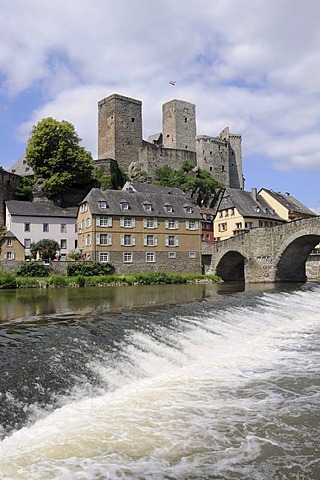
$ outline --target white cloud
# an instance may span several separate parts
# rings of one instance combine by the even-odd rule
[[[16,96],[36,85],[39,92],[39,104],[29,115],[29,120],[18,126],[18,134],[26,139],[32,125],[46,115],[73,122],[85,146],[96,155],[97,137],[97,102],[102,98],[115,92],[143,100],[144,137],[161,130],[161,104],[172,98],[179,98],[197,104],[198,133],[216,135],[228,124],[233,132],[242,133],[244,153],[250,155],[265,155],[276,169],[320,170],[320,116],[318,107],[320,43],[318,23],[320,8],[319,0],[308,0],[308,6],[301,0],[218,0],[211,2],[204,0],[116,0],[72,0],[66,1],[29,0],[27,8],[23,0],[12,0],[3,4],[0,20],[0,71],[5,79],[1,87],[2,94]],[[176,87],[169,86],[170,80],[176,80]]]

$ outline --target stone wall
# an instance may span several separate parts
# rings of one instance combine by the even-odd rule
[[[14,199],[14,193],[15,189],[19,186],[20,182],[20,176],[7,172],[3,170],[0,170],[0,229],[5,225],[5,201]]]
[[[182,150],[196,151],[196,145],[195,141],[196,133],[196,120],[195,105],[188,102],[174,99],[164,104],[162,108],[163,126],[163,147],[166,148]]]
[[[229,158],[229,144],[225,141],[212,137],[203,135],[196,138],[197,165],[202,169],[208,171],[219,181],[224,185],[230,185]]]

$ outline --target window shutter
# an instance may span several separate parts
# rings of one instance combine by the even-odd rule
[[[124,217],[121,217],[120,220],[120,226],[123,227],[124,225]]]
[[[135,246],[135,235],[132,235],[132,245]]]
[[[187,219],[185,223],[185,227],[188,231],[189,227],[189,222]]]
[[[96,218],[96,224],[97,226],[101,226],[101,218],[102,217],[98,216]]]
[[[124,234],[121,234],[120,237],[120,243],[122,247],[124,244]]]
[[[132,218],[132,227],[135,227],[135,218]]]
[[[147,226],[147,219],[143,219],[143,225],[145,229]]]
[[[179,227],[179,223],[177,219],[175,222],[175,228],[178,229]]]
[[[154,221],[154,227],[157,228],[158,226],[158,221],[156,218]]]
[[[166,218],[165,223],[165,228],[168,228],[168,221]]]
[[[179,246],[179,239],[176,235],[175,240],[175,246]]]
[[[100,245],[100,235],[98,232],[96,235],[96,245]]]
[[[169,246],[169,239],[167,234],[165,237],[165,246]]]
[[[143,245],[146,246],[147,246],[147,235],[144,235],[143,238]]]
[[[158,244],[158,238],[156,234],[154,237],[154,245],[157,246]]]
[[[112,217],[108,217],[107,224],[108,227],[112,227]]]
[[[195,224],[195,229],[198,230],[199,228],[199,221],[196,221]]]
[[[12,252],[12,257],[13,261],[15,258],[15,254],[16,253]]]
[[[112,244],[112,234],[108,234],[108,245],[111,246]]]

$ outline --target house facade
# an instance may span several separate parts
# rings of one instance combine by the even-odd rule
[[[0,240],[0,261],[8,261],[12,260],[21,261],[25,260],[25,250],[24,246],[18,239],[11,231],[6,231]]]
[[[165,272],[180,273],[201,273],[201,216],[196,208],[183,194],[157,193],[146,193],[130,190],[117,191],[113,190],[103,190],[95,188],[84,198],[79,207],[77,219],[78,229],[78,246],[83,259],[101,262],[109,262],[115,266],[117,273]]]
[[[286,221],[276,213],[275,209],[265,201],[263,197],[258,194],[256,189],[252,189],[251,193],[242,190],[230,188],[226,188],[222,197],[214,222],[214,236],[216,241],[221,241],[236,235],[248,232],[250,229],[258,227],[270,227]]]
[[[26,259],[30,256],[30,248],[31,244],[43,239],[53,239],[60,245],[59,258],[63,260],[66,259],[67,254],[77,248],[78,242],[77,227],[76,223],[77,207],[63,208],[50,204],[42,202],[30,202],[12,200],[5,202],[6,208],[6,227],[20,242],[24,246]]]

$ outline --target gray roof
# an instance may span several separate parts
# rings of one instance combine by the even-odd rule
[[[30,202],[24,201],[10,200],[5,202],[9,212],[12,215],[24,216],[55,217],[76,218],[77,214],[77,207],[62,208],[52,204],[41,202]]]
[[[282,193],[267,189],[264,188],[259,191],[263,190],[265,191],[282,205],[289,210],[289,212],[305,215],[316,216],[315,212],[312,211],[292,196],[288,193]]]
[[[120,190],[102,190],[94,187],[80,204],[88,202],[90,210],[93,215],[107,215],[122,216],[127,215],[129,216],[179,218],[183,218],[200,220],[201,216],[197,207],[187,200],[184,195],[173,194],[160,194],[136,192],[132,192]],[[129,203],[129,210],[122,210],[121,205],[123,201]],[[152,211],[146,211],[143,205],[147,202],[152,205]],[[99,208],[99,201],[104,201],[108,204],[106,209]],[[172,206],[172,212],[167,212],[164,204],[168,204]],[[186,213],[185,206],[191,207],[193,213]]]
[[[218,210],[219,211],[229,208],[236,208],[240,214],[244,217],[250,217],[257,218],[270,219],[280,221],[285,221],[280,216],[276,214],[272,207],[258,194],[254,195],[252,192],[248,192],[238,189],[231,188],[227,187],[225,191]]]
[[[34,172],[32,168],[27,164],[24,156],[19,159],[10,167],[8,171],[17,175],[22,176],[29,176],[34,175]]]
[[[126,183],[123,188],[123,190],[128,190],[129,186],[136,192],[146,193],[161,194],[171,194],[185,195],[183,191],[181,189],[177,188],[169,187],[158,185],[144,183],[134,182],[133,182],[129,181],[131,182],[126,182]]]

